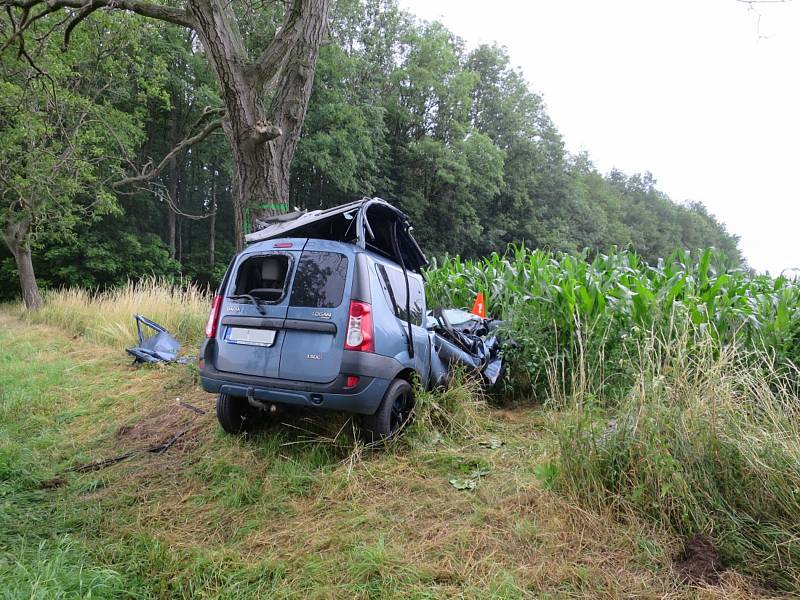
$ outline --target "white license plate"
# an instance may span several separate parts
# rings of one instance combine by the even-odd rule
[[[236,344],[260,346],[270,346],[274,343],[276,331],[269,329],[255,329],[251,328],[231,327],[227,337],[228,341]]]

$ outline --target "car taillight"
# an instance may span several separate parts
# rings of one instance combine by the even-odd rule
[[[219,319],[222,300],[222,296],[216,295],[213,300],[212,307],[210,312],[205,330],[205,334],[207,338],[211,338],[215,336]]]
[[[374,344],[372,314],[371,307],[369,304],[357,301],[351,301],[348,320],[348,324],[344,348],[347,350],[369,352],[374,352]]]

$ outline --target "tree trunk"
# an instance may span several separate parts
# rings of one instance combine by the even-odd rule
[[[209,265],[210,269],[213,269],[215,262],[215,253],[216,221],[217,209],[216,186],[216,177],[215,177],[212,185],[211,214],[209,220]]]
[[[178,221],[177,226],[177,262],[182,263],[183,249],[183,221]]]
[[[327,22],[329,0],[314,0],[306,19],[289,53],[288,63],[295,68],[284,69],[277,81],[271,86],[274,91],[269,109],[272,121],[282,132],[281,136],[268,143],[269,157],[267,184],[267,196],[273,205],[285,207],[280,209],[269,207],[265,209],[253,209],[253,220],[288,211],[289,197],[290,169],[297,143],[299,139],[312,91],[317,61]]]
[[[231,3],[218,3],[211,0],[189,0],[189,9],[196,22],[196,29],[216,74],[227,113],[224,129],[232,150],[234,167],[232,190],[236,249],[242,249],[244,234],[260,219],[287,211],[289,199],[289,170],[302,127],[311,93],[317,59],[325,31],[330,0],[295,0],[287,9],[283,25],[273,42],[258,63],[249,62]],[[273,48],[281,58],[277,64],[269,64],[268,55]],[[265,105],[264,97],[270,98],[269,107]]]
[[[168,242],[170,254],[170,258],[176,259],[176,224],[177,216],[173,206],[177,204],[177,171],[175,158],[170,159],[169,168],[169,178],[168,201],[167,205],[168,213]]]
[[[18,270],[23,300],[25,307],[29,310],[37,310],[42,307],[43,301],[38,286],[33,268],[31,250],[27,244],[24,244],[15,251],[12,250]]]
[[[174,156],[169,160],[168,175],[169,179],[168,186],[168,243],[170,254],[170,258],[175,259],[177,254],[176,245],[176,229],[177,215],[175,208],[178,204],[178,168],[176,156]],[[171,115],[170,136],[170,144],[173,148],[179,143],[180,139],[178,128],[179,115],[174,109]],[[175,94],[173,92],[173,104],[178,105],[174,98]]]
[[[27,220],[7,225],[3,236],[7,246],[15,258],[20,282],[23,301],[27,310],[37,310],[42,307],[43,301],[38,286],[33,268],[31,250],[27,238],[29,224]]]
[[[240,142],[230,126],[224,128],[227,134],[234,155],[234,169],[231,193],[234,215],[234,226],[235,244],[237,252],[243,248],[244,235],[252,231],[254,223],[253,218],[262,216],[254,214],[263,205],[279,203],[271,198],[268,184],[270,159],[267,144],[256,144],[249,140]],[[253,98],[253,104],[261,104],[261,99]]]
[[[178,175],[179,172],[176,168],[176,176],[175,195],[173,199],[177,233],[177,238],[176,249],[178,262],[182,263],[184,252],[184,248],[183,241],[186,222],[179,213],[180,199],[189,197],[185,193],[184,185],[185,183],[184,178]],[[180,169],[182,170],[184,166],[183,160],[181,159]]]

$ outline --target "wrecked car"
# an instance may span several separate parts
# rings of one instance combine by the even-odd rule
[[[342,411],[359,415],[362,434],[369,441],[390,438],[408,419],[414,406],[413,383],[429,388],[442,381],[446,367],[434,350],[434,332],[427,329],[423,271],[428,261],[414,239],[406,215],[382,199],[365,199],[327,210],[299,211],[271,218],[259,230],[246,236],[249,245],[233,258],[214,298],[198,363],[203,389],[218,394],[217,417],[224,430],[232,434],[248,430],[263,417],[288,405]]]

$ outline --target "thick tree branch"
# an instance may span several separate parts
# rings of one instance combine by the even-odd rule
[[[284,21],[281,27],[277,30],[273,40],[264,50],[255,63],[256,78],[262,85],[275,76],[288,54],[297,34],[297,29],[301,20],[303,0],[293,0],[286,10]]]
[[[175,8],[138,0],[0,0],[0,7],[11,7],[22,10],[21,19],[14,36],[18,36],[35,21],[49,14],[65,8],[78,9],[78,13],[73,20],[77,24],[90,13],[99,8],[104,7],[130,11],[140,15],[164,21],[189,28],[195,28],[195,22],[192,16],[184,9]],[[41,6],[41,11],[31,16],[31,11]],[[65,42],[69,39],[67,34],[65,38]]]
[[[199,117],[193,124],[189,129],[190,132],[196,130],[209,116],[214,115],[219,115],[220,117],[224,117],[226,113],[226,109],[222,107],[205,106]]]
[[[65,52],[68,47],[72,30],[92,13],[103,6],[102,0],[92,0],[92,1],[79,10],[75,16],[70,20],[65,29],[62,48]]]
[[[143,173],[132,177],[128,177],[114,183],[113,186],[116,189],[135,183],[149,181],[157,177],[174,157],[187,148],[204,140],[213,132],[223,126],[223,119],[218,119],[208,123],[201,131],[194,135],[186,138],[176,145],[162,160],[155,168],[151,165],[145,168]]]

